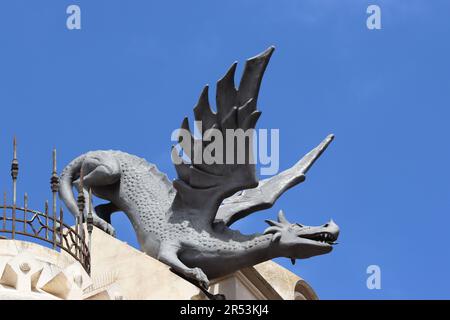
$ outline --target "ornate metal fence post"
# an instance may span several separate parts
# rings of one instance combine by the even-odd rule
[[[3,230],[6,230],[6,213],[7,199],[7,195],[5,191],[3,195],[4,196],[3,199],[4,203],[3,201]]]
[[[15,238],[16,212],[17,190],[17,181],[19,169],[19,166],[17,158],[17,146],[16,137],[14,137],[13,142],[13,159],[11,165],[11,175],[13,182],[13,199],[12,220],[12,236],[13,240]]]
[[[63,227],[64,229],[63,220],[63,209],[64,208],[60,207],[59,222],[59,235],[61,248],[63,245]]]
[[[28,202],[28,195],[26,192],[24,195],[24,206],[23,223],[23,232],[26,233],[27,231],[26,224],[27,226],[27,220]]]
[[[77,237],[76,239],[77,247],[80,252],[80,256],[82,260],[83,254],[83,249],[79,249],[82,248],[84,244],[84,228],[83,224],[84,220],[85,200],[84,192],[83,179],[83,172],[81,172],[80,175],[77,201],[79,214],[78,215],[76,225],[76,231],[77,235],[79,235],[81,239]]]
[[[45,217],[45,239],[48,240],[48,229],[49,225],[48,221],[49,209],[49,204],[47,199],[45,202],[44,212],[45,216],[44,219]]]
[[[53,239],[53,247],[55,250],[56,246],[56,231],[57,225],[56,221],[57,203],[57,194],[59,186],[59,178],[57,174],[56,150],[57,149],[53,149],[52,160],[53,158],[52,173],[50,181],[52,194],[52,206],[53,222],[52,226],[53,228],[52,232],[53,236],[52,241]],[[59,222],[62,223],[62,220]]]
[[[15,239],[17,235],[34,238],[47,243],[54,249],[60,248],[80,263],[87,272],[90,273],[90,241],[93,228],[92,205],[89,206],[90,214],[84,215],[85,210],[87,193],[83,186],[83,175],[80,176],[79,193],[77,203],[79,211],[74,228],[64,223],[63,207],[60,207],[59,216],[57,213],[57,200],[60,180],[57,174],[56,155],[56,149],[53,149],[52,160],[52,172],[50,180],[50,184],[52,195],[52,208],[49,207],[49,200],[45,201],[44,211],[40,211],[29,208],[29,203],[28,194],[24,192],[23,201],[23,207],[17,204],[17,180],[19,171],[19,167],[17,157],[17,147],[16,138],[13,139],[13,157],[11,165],[11,174],[13,185],[13,198],[12,203],[7,203],[7,193],[4,191],[3,204],[3,208],[0,208],[0,239]],[[83,222],[87,222],[86,229],[89,234],[89,243],[86,241],[86,233]],[[90,190],[89,201],[92,202],[92,193]],[[9,237],[4,236],[3,233],[10,235]],[[19,223],[23,223],[22,227]]]
[[[88,255],[89,261],[89,268],[90,270],[91,259],[92,245],[92,241],[93,221],[93,217],[92,198],[92,190],[93,189],[89,188],[89,200],[88,198],[89,207],[86,224],[87,224],[88,238],[88,247],[89,257]]]

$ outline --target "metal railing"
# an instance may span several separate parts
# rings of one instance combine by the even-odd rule
[[[7,204],[7,196],[5,191],[3,198],[3,204],[0,208],[0,239],[16,239],[20,236],[29,237],[39,240],[51,245],[54,250],[58,248],[66,252],[80,263],[87,272],[90,273],[90,245],[93,226],[91,199],[91,193],[89,190],[89,209],[86,219],[84,219],[85,203],[83,189],[82,176],[79,190],[78,201],[79,215],[75,218],[76,222],[74,228],[64,223],[64,214],[62,206],[57,215],[57,196],[59,185],[59,178],[57,174],[56,163],[56,150],[53,150],[53,168],[50,181],[52,194],[52,208],[50,213],[48,201],[45,202],[45,207],[43,212],[35,210],[29,209],[28,204],[28,195],[24,194],[23,206],[17,206],[17,182],[19,167],[17,156],[17,149],[16,140],[14,137],[13,148],[13,158],[11,168],[11,175],[13,182],[13,195],[12,204]],[[86,230],[88,234],[88,239],[86,239]],[[83,226],[86,221],[86,228]]]

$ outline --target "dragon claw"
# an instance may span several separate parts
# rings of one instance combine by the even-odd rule
[[[209,280],[208,278],[203,271],[199,268],[195,268],[191,269],[191,275],[201,286],[207,290],[209,287]]]

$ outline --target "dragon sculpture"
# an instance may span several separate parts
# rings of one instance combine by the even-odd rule
[[[332,221],[320,226],[312,227],[289,222],[281,210],[278,215],[278,221],[266,220],[269,226],[262,234],[245,235],[230,228],[231,224],[254,212],[271,207],[281,194],[291,187],[304,181],[306,173],[334,138],[330,135],[292,167],[271,178],[257,181],[255,165],[247,161],[242,164],[204,164],[193,161],[196,155],[175,165],[178,178],[172,182],[152,164],[141,158],[119,151],[92,151],[78,157],[65,167],[61,174],[59,195],[73,215],[80,215],[72,188],[81,185],[85,194],[90,188],[95,196],[108,201],[95,207],[93,214],[95,225],[114,236],[114,229],[111,225],[111,214],[118,211],[124,212],[132,223],[142,250],[147,254],[170,266],[172,270],[198,286],[206,293],[210,280],[277,257],[286,257],[294,260],[329,253],[339,234],[339,227]],[[194,109],[195,120],[202,122],[203,130],[200,137],[190,134],[193,143],[200,141],[204,147],[211,143],[205,136],[208,129],[213,128],[223,133],[228,129],[253,129],[261,113],[257,108],[257,99],[262,78],[274,48],[271,47],[259,55],[247,60],[239,86],[235,88],[234,77],[237,63],[233,64],[226,74],[217,84],[216,97],[217,113],[212,111],[208,99],[208,86],[205,87]],[[190,132],[187,117],[180,127]],[[178,153],[174,147],[171,155],[176,158]],[[252,152],[250,147],[247,156]]]

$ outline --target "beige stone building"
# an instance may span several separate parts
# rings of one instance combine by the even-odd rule
[[[93,229],[91,247],[91,269],[89,275],[77,260],[63,250],[60,252],[37,243],[18,240],[0,239],[0,299],[197,299],[206,299],[199,289],[170,271],[168,266],[95,228]],[[290,300],[317,299],[314,290],[301,278],[272,261],[268,261],[250,268],[246,268],[228,276],[211,281],[210,292],[226,294],[227,299],[247,299],[251,300],[284,299]]]

